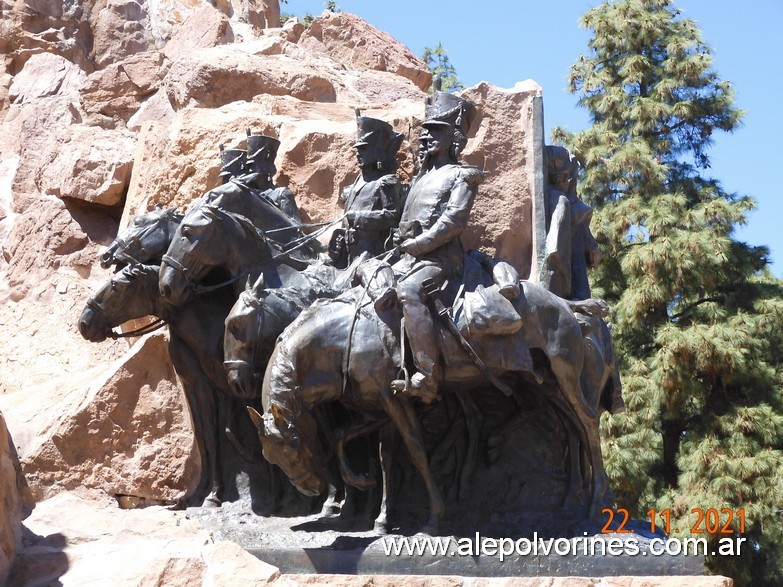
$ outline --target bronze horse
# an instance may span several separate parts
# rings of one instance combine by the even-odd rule
[[[158,209],[136,216],[131,223],[122,233],[118,235],[101,256],[100,265],[106,269],[115,264],[119,268],[132,263],[146,263],[159,264],[162,257],[168,248],[175,232],[183,217],[174,207],[169,209]]]
[[[418,419],[409,400],[392,392],[390,382],[396,378],[400,364],[399,347],[399,307],[375,312],[358,287],[332,300],[317,302],[302,313],[282,335],[266,371],[263,390],[264,417],[254,416],[265,457],[282,468],[296,487],[307,495],[319,494],[324,490],[326,473],[312,408],[324,402],[336,400],[371,420],[390,420],[400,435],[413,463],[423,478],[430,500],[430,513],[424,531],[434,532],[444,509],[444,502],[430,469]],[[545,358],[549,384],[536,387],[565,415],[577,434],[579,451],[583,454],[585,464],[574,491],[580,491],[583,484],[590,488],[590,516],[598,515],[608,495],[608,480],[603,466],[598,431],[598,403],[615,385],[612,349],[585,344],[583,332],[569,304],[539,286],[522,281],[522,294],[513,302],[525,325],[518,333],[495,341],[493,351],[499,355],[512,356],[519,345],[525,345]],[[486,383],[484,377],[448,333],[442,332],[443,356],[452,359],[446,366],[442,388],[446,389]],[[605,364],[596,381],[582,381],[585,352],[598,355],[589,359]],[[385,483],[388,489],[388,463],[382,458]],[[578,467],[581,459],[572,451],[572,467]],[[536,385],[534,376],[522,375],[529,385]],[[483,344],[473,340],[483,357],[492,355],[481,351]],[[385,512],[382,508],[378,526],[385,522]],[[492,368],[496,376],[503,376],[504,370]],[[583,384],[591,387],[586,395]]]
[[[333,297],[337,293],[332,287],[335,271],[332,267],[317,265],[307,269],[312,280],[310,288],[267,288],[262,274],[253,284],[249,282],[231,309],[225,321],[224,354],[224,363],[229,383],[238,397],[260,397],[263,375],[277,339],[286,327],[308,306],[320,298]]]
[[[242,291],[247,279],[254,280],[263,274],[265,283],[270,287],[308,287],[310,282],[299,273],[308,263],[281,252],[281,246],[272,241],[245,216],[224,210],[215,204],[202,204],[188,212],[177,230],[170,246],[162,261],[160,277],[160,292],[171,304],[182,305],[204,290],[204,281],[216,273],[227,280],[223,284],[231,284],[236,298]]]
[[[89,298],[79,321],[79,330],[86,340],[99,343],[111,335],[113,328],[129,320],[151,315],[166,320],[170,329],[169,351],[172,362],[181,380],[194,423],[194,433],[202,459],[202,479],[196,492],[196,497],[207,494],[200,505],[220,505],[221,485],[221,470],[218,456],[223,435],[219,432],[217,392],[225,394],[227,402],[232,400],[222,364],[223,320],[233,301],[230,292],[218,290],[198,298],[186,306],[176,307],[161,298],[158,287],[159,267],[152,265],[129,265],[116,274]]]

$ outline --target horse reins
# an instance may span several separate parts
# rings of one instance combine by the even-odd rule
[[[125,338],[145,335],[161,328],[167,324],[167,322],[161,318],[158,318],[148,324],[128,332],[117,333],[111,328],[107,334],[108,337],[114,339]],[[108,321],[103,307],[92,297],[89,297],[85,305],[92,310],[100,314],[104,320]]]

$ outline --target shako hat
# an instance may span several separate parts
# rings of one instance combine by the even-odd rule
[[[355,148],[368,144],[385,145],[392,141],[397,141],[398,137],[403,136],[394,131],[393,127],[388,123],[382,120],[370,117],[362,116],[360,110],[356,108],[357,135],[357,139],[353,146]]]
[[[236,176],[242,174],[244,170],[244,166],[246,161],[247,151],[243,149],[225,149],[223,144],[220,144],[221,166],[219,175],[220,177],[231,176]]]
[[[281,142],[277,139],[270,136],[258,134],[252,134],[251,128],[247,128],[247,163],[256,163],[263,160],[274,162]]]
[[[446,125],[461,131],[467,136],[477,110],[473,104],[451,93],[435,90],[433,96],[427,98],[425,105],[425,119],[422,123],[423,127],[430,126]]]

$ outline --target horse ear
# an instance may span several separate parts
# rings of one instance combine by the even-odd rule
[[[248,406],[247,409],[249,415],[260,435],[264,435],[265,433],[263,418],[261,414],[256,410],[252,407]]]
[[[252,286],[252,291],[254,295],[258,298],[265,288],[265,282],[263,273],[261,273],[256,281]],[[250,279],[248,276],[248,283]]]

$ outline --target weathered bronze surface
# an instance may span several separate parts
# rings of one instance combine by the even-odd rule
[[[151,315],[165,319],[171,334],[170,351],[191,408],[205,475],[192,503],[217,505],[242,493],[236,482],[230,491],[226,479],[246,474],[255,511],[337,513],[342,528],[373,526],[377,534],[401,528],[458,534],[479,531],[518,534],[530,530],[531,516],[549,516],[551,533],[568,534],[574,523],[595,518],[612,500],[599,442],[599,413],[622,409],[621,389],[603,301],[590,299],[587,270],[601,259],[589,229],[591,209],[576,196],[576,163],[564,148],[546,147],[549,187],[546,212],[546,264],[540,283],[523,281],[509,263],[463,248],[460,239],[483,179],[483,170],[459,163],[477,114],[474,106],[456,95],[436,91],[426,105],[420,136],[419,170],[411,186],[402,185],[395,175],[396,155],[403,137],[385,121],[357,114],[356,158],[360,173],[340,197],[344,207],[326,251],[302,222],[292,191],[273,185],[279,140],[247,131],[247,150],[220,148],[222,184],[204,195],[183,217],[172,210],[145,213],[107,249],[100,263],[120,269],[87,303],[78,327],[87,340],[101,341],[126,320]],[[296,498],[282,490],[260,455],[279,467],[301,494],[314,498],[328,493],[327,501]]]

